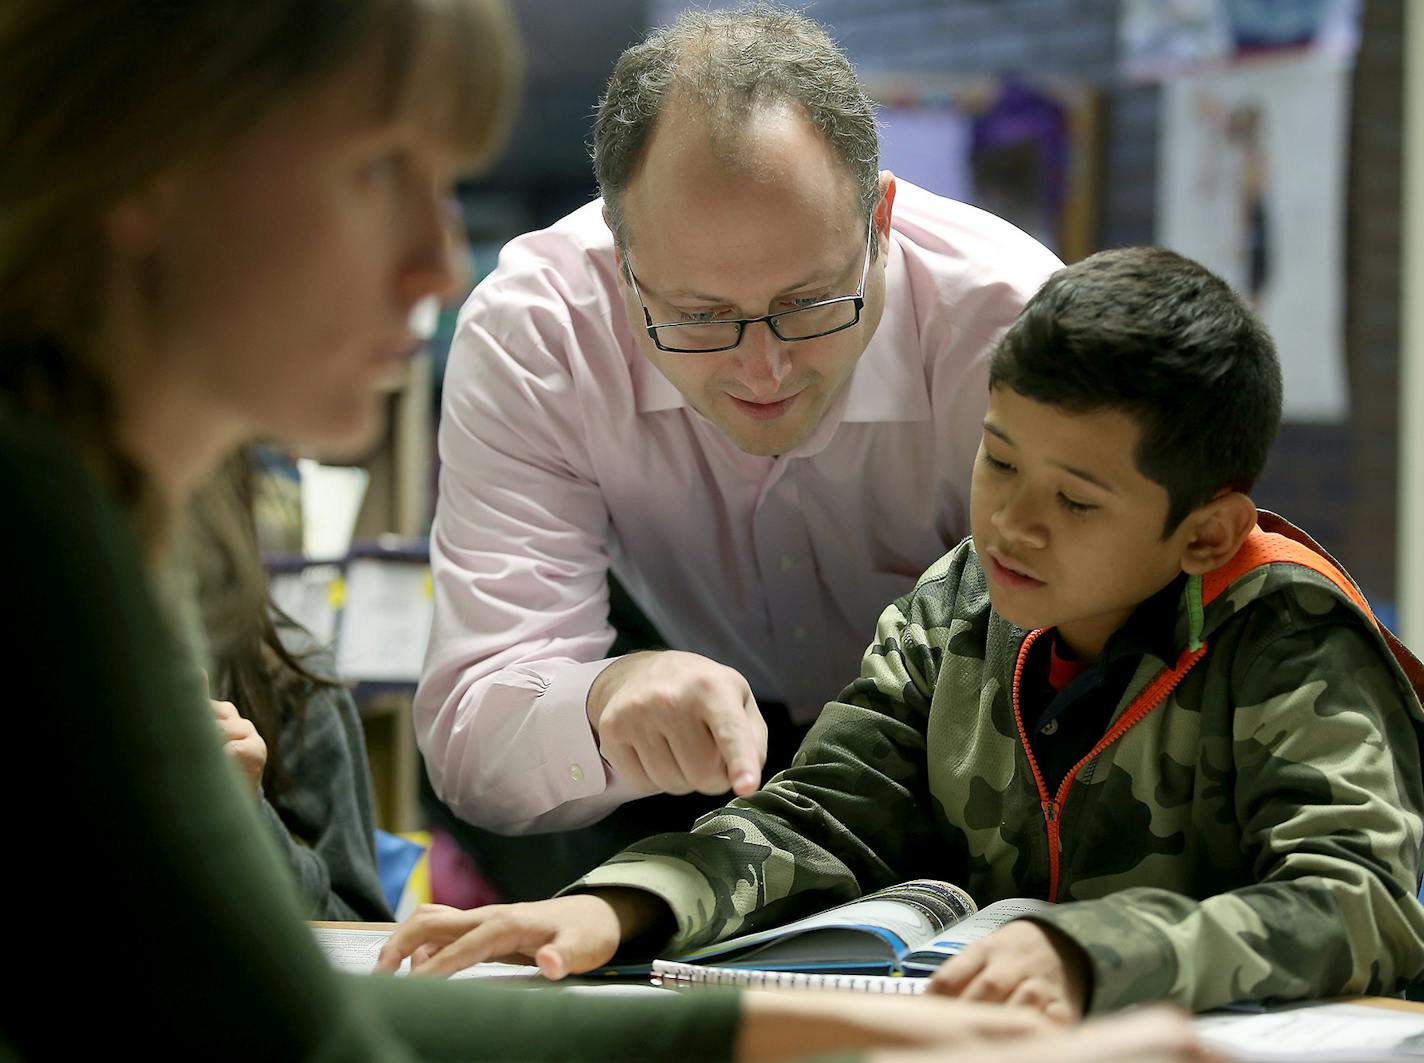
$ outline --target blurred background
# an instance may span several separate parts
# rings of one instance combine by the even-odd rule
[[[1420,54],[1424,3],[1419,0],[817,0],[796,5],[829,26],[881,105],[883,165],[909,180],[1005,216],[1071,260],[1113,246],[1160,242],[1206,262],[1253,302],[1278,340],[1286,375],[1286,423],[1256,497],[1307,529],[1353,573],[1382,619],[1424,639],[1424,616],[1401,616],[1401,586],[1413,589],[1424,614],[1424,574],[1397,547],[1406,518],[1400,479],[1404,394],[1417,378],[1401,371],[1401,340],[1415,307],[1401,294],[1404,153],[1422,138],[1405,138],[1405,96],[1406,53]],[[673,0],[514,0],[529,64],[521,109],[508,149],[494,170],[458,190],[472,285],[492,268],[506,239],[552,222],[597,195],[588,154],[592,115],[615,56],[653,25],[674,18],[687,4]],[[365,462],[370,484],[354,527],[358,541],[396,532],[408,546],[428,530],[434,491],[434,438],[441,374],[458,302],[443,310],[428,359],[417,363],[385,446]],[[1404,24],[1412,10],[1421,15],[1410,42]],[[418,642],[421,616],[403,620]]]
[[[1201,259],[1252,298],[1278,340],[1287,374],[1287,422],[1258,498],[1309,530],[1353,572],[1380,613],[1395,617],[1399,377],[1403,28],[1408,0],[819,0],[798,6],[831,28],[882,105],[883,165],[915,183],[975,203],[1015,222],[1071,260],[1106,247],[1159,242]],[[494,172],[461,190],[476,275],[489,271],[504,239],[550,222],[596,195],[587,152],[592,113],[615,56],[648,28],[691,6],[677,0],[517,0],[529,61],[522,110],[508,151]]]

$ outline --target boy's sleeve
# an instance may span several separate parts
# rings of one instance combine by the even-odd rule
[[[930,653],[924,629],[905,620],[915,595],[889,606],[880,617],[875,641],[865,653],[860,676],[825,708],[788,769],[773,778],[760,791],[701,818],[691,834],[662,834],[637,843],[564,891],[613,886],[640,888],[656,894],[673,909],[677,933],[667,948],[680,951],[785,922],[911,877],[903,870],[932,850],[924,737],[938,658]]]
[[[1258,644],[1261,652],[1235,666],[1232,762],[1221,783],[1235,788],[1234,808],[1242,849],[1252,860],[1255,881],[1201,901],[1161,888],[1129,888],[1104,899],[1066,904],[1036,919],[1059,928],[1087,951],[1094,975],[1091,1010],[1102,1011],[1162,996],[1199,1011],[1239,1000],[1283,1000],[1398,991],[1424,971],[1424,912],[1417,899],[1424,802],[1419,747],[1408,698],[1376,639],[1335,612]]]

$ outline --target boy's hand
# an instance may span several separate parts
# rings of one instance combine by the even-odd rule
[[[928,991],[972,1001],[1033,1005],[1051,1018],[1065,1022],[1076,1021],[1083,1013],[1090,971],[1088,959],[1080,947],[1053,928],[1027,920],[1015,920],[969,946],[941,966],[932,976]]]
[[[395,971],[406,957],[411,957],[413,974],[444,977],[475,963],[492,960],[536,964],[545,978],[556,979],[601,967],[611,960],[621,942],[637,937],[668,911],[660,899],[643,891],[610,889],[594,894],[570,896],[529,903],[492,905],[467,911],[441,905],[423,905],[396,929],[381,950],[375,970],[386,972]]]

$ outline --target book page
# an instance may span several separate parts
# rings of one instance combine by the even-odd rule
[[[1199,1034],[1211,1047],[1230,1052],[1233,1058],[1261,1063],[1290,1060],[1333,1061],[1359,1063],[1377,1059],[1424,1059],[1424,1011],[1409,1011],[1347,1003],[1327,1003],[1292,1007],[1254,1014],[1220,1012],[1200,1016],[1193,1022]]]
[[[932,880],[917,880],[900,884],[792,923],[731,939],[675,958],[690,963],[738,964],[791,969],[802,967],[895,967],[900,956],[916,942],[927,940],[975,911],[974,901],[958,887]]]
[[[312,927],[311,931],[330,964],[339,971],[358,974],[369,974],[373,971],[380,949],[390,935],[384,931],[352,928]],[[492,962],[474,965],[452,975],[451,979],[524,978],[540,978],[538,967]],[[409,959],[402,963],[398,975],[409,974]]]
[[[918,947],[904,959],[906,971],[925,971],[934,969],[947,958],[961,951],[970,943],[986,936],[1014,919],[1046,910],[1052,907],[1050,902],[1028,898],[1011,898],[995,902],[981,909],[977,913],[953,926],[945,933]]]

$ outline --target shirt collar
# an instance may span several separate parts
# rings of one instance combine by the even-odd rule
[[[892,234],[886,269],[885,306],[879,326],[845,383],[810,437],[787,456],[809,456],[823,449],[841,423],[926,421],[932,415],[922,359],[905,355],[919,350],[918,326],[912,292],[906,275],[904,256]],[[631,368],[636,407],[639,414],[688,407],[686,399],[637,348],[633,336],[627,333],[625,315],[615,312],[614,327],[633,354]]]
[[[925,369],[922,358],[906,356],[920,350],[918,323],[903,252],[893,236],[888,245],[884,310],[880,323],[843,389],[845,402],[842,420],[852,422],[907,422],[929,420],[931,412]]]

